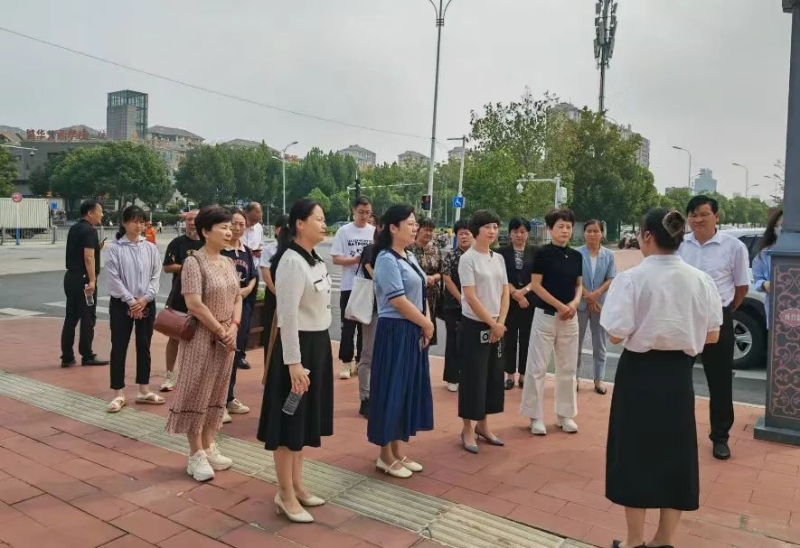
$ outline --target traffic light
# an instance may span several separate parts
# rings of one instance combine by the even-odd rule
[[[361,183],[360,178],[357,177],[355,180],[355,192],[356,198],[360,197],[361,195]]]
[[[427,194],[422,196],[422,210],[427,211],[431,211],[431,195]]]

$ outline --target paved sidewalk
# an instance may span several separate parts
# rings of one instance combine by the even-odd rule
[[[408,480],[387,479],[374,471],[375,448],[365,441],[365,421],[357,415],[357,380],[336,381],[335,435],[323,442],[323,448],[307,451],[308,458],[360,474],[598,546],[605,547],[625,533],[624,514],[603,497],[604,453],[610,395],[601,396],[591,391],[588,382],[579,395],[578,435],[565,435],[554,427],[554,415],[548,415],[549,436],[532,439],[518,413],[520,390],[507,391],[505,414],[492,419],[496,433],[508,443],[504,449],[481,444],[478,456],[464,453],[457,440],[461,422],[456,415],[456,396],[446,391],[441,382],[442,360],[433,358],[435,431],[416,437],[408,452],[425,465],[425,472]],[[738,406],[731,441],[733,458],[725,463],[712,459],[708,431],[708,404],[698,399],[697,411],[701,466],[701,510],[684,516],[675,546],[704,548],[741,547],[781,548],[800,544],[800,448],[753,441],[752,424],[764,412],[756,407]],[[49,319],[0,320],[0,370],[109,400],[107,368],[58,368],[58,336],[60,321]],[[234,417],[234,423],[224,426],[223,433],[253,442],[261,399],[261,351],[252,351],[248,357],[255,369],[238,373],[237,396],[253,409],[249,415]],[[149,447],[145,452],[164,456],[162,473],[182,475],[186,457]],[[25,429],[12,414],[19,403],[0,400],[0,426],[8,430]],[[165,339],[157,334],[153,343],[153,386],[161,380]],[[98,322],[95,350],[102,356],[109,355],[108,324]],[[41,417],[29,420],[32,433],[41,428],[59,429],[59,418],[51,425]],[[139,409],[165,416],[168,409],[164,406]],[[89,435],[101,440],[117,435],[93,430]],[[658,516],[652,511],[648,516],[648,527],[652,532]],[[374,522],[364,528],[387,528],[385,524]],[[133,379],[129,375],[129,396],[134,395]],[[133,372],[133,352],[131,348],[128,372]],[[552,384],[548,383],[547,399],[552,402]],[[383,544],[381,535],[375,545],[400,546],[404,544]],[[61,433],[49,431],[41,440]],[[0,453],[0,471],[4,464]]]

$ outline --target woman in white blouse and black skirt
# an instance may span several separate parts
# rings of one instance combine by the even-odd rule
[[[333,361],[328,330],[331,323],[331,282],[324,262],[313,248],[324,240],[326,227],[323,209],[313,200],[301,199],[291,208],[288,225],[281,230],[278,251],[271,263],[277,298],[276,317],[279,331],[269,362],[257,438],[273,451],[279,490],[275,497],[276,508],[293,522],[308,523],[314,519],[304,508],[324,505],[324,500],[311,494],[302,482],[303,447],[320,447],[322,436],[331,436],[333,432]],[[284,404],[291,391],[303,397],[292,415],[284,411]]]
[[[640,265],[617,275],[611,285],[599,320],[613,344],[624,343],[625,349],[618,363],[609,421],[606,470],[606,498],[626,508],[627,540],[613,542],[613,548],[669,548],[682,511],[693,511],[699,508],[699,473],[692,369],[695,356],[703,351],[705,344],[717,342],[722,321],[720,298],[713,280],[706,274],[685,263],[675,252],[683,240],[685,219],[677,210],[655,209],[643,216],[638,241],[645,258]],[[661,511],[658,529],[653,539],[644,545],[645,512],[647,508],[657,508]]]

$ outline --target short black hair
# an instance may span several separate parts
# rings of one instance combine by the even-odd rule
[[[603,223],[599,220],[595,219],[591,219],[591,220],[586,221],[583,226],[583,232],[585,233],[588,228],[594,225],[598,226],[601,232],[604,232],[604,228]]]
[[[524,228],[528,232],[530,232],[531,228],[530,222],[526,219],[522,217],[514,217],[509,221],[508,228],[509,232],[516,230],[520,228]]]
[[[215,225],[231,222],[232,215],[229,210],[218,205],[210,205],[202,208],[195,218],[195,225],[198,236],[201,241],[205,244],[205,237],[202,230],[212,230]]]
[[[471,216],[469,222],[469,228],[473,236],[477,238],[481,227],[491,223],[500,225],[500,219],[498,215],[492,211],[487,209],[483,209],[474,212]]]
[[[687,205],[686,210],[687,214],[691,213],[695,211],[702,206],[707,204],[710,205],[711,209],[714,214],[718,213],[719,206],[717,200],[706,195],[697,195],[690,199]]]
[[[228,208],[232,216],[238,214],[242,216],[243,217],[245,217],[245,212],[242,210],[238,208],[232,207],[234,208]]]
[[[575,217],[572,210],[565,208],[551,209],[545,216],[545,222],[548,228],[552,229],[558,221],[563,221],[571,223],[574,227],[575,221]]]
[[[683,242],[686,220],[680,212],[663,208],[656,208],[648,211],[641,219],[641,234],[643,238],[645,232],[650,233],[653,237],[657,246],[661,249],[667,251],[676,251]]]
[[[282,227],[287,224],[288,224],[289,220],[289,215],[285,214],[281,214],[276,217],[273,223],[273,227],[276,228]]]
[[[363,196],[358,196],[352,203],[352,208],[356,208],[359,206],[372,206],[371,202],[367,197]]]
[[[469,218],[465,219],[461,219],[455,222],[453,226],[453,232],[457,235],[459,231],[463,230],[467,230],[471,232],[469,224]]]
[[[434,230],[435,228],[435,224],[432,219],[428,217],[424,217],[418,220],[418,229],[422,229],[422,228]]]
[[[85,217],[88,213],[95,209],[98,205],[102,205],[98,201],[94,200],[86,200],[81,204],[80,209],[80,213],[81,217]]]

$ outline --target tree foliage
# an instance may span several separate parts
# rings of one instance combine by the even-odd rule
[[[17,171],[13,161],[13,158],[9,151],[4,147],[0,147],[0,196],[7,197],[13,193],[14,185],[17,175]]]

